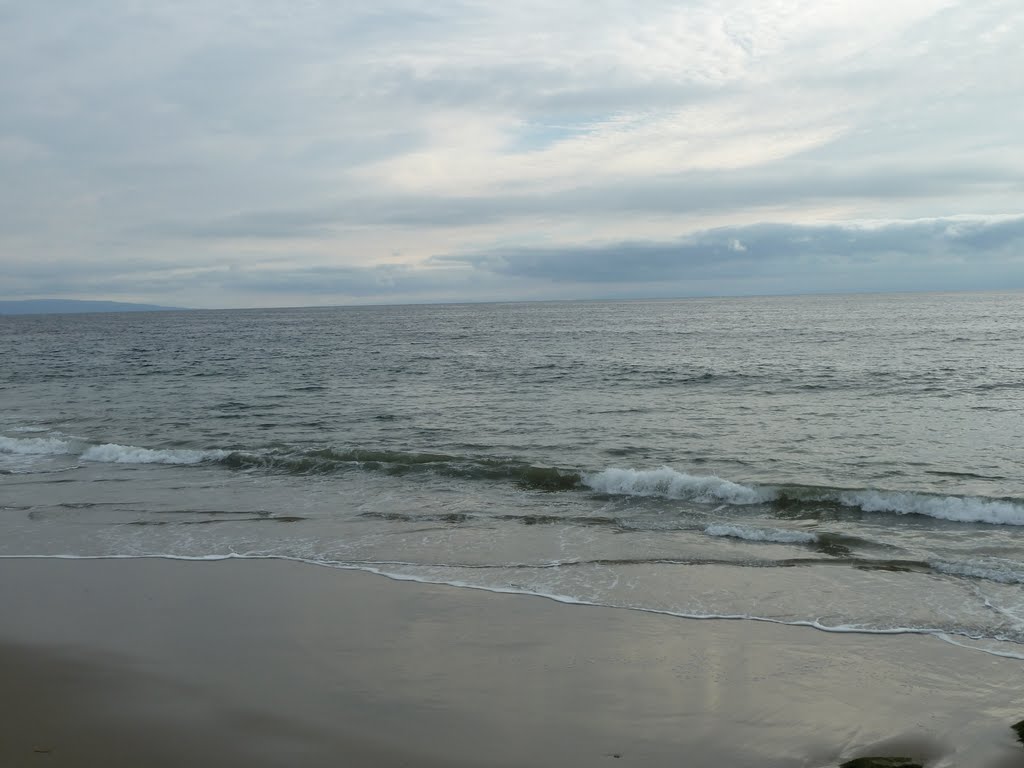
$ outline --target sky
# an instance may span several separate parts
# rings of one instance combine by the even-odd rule
[[[120,300],[209,308],[424,302],[738,295],[870,291],[1024,289],[1024,5],[1018,0],[558,0],[377,0],[221,0],[0,0],[0,299],[59,298]]]

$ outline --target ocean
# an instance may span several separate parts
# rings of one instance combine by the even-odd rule
[[[49,558],[282,558],[406,579],[698,618],[770,621],[836,632],[919,633],[989,653],[1024,658],[1024,293],[956,293],[323,308],[0,317],[0,556]]]

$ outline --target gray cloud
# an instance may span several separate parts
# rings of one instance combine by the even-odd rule
[[[769,224],[714,229],[666,242],[633,241],[571,248],[517,248],[436,257],[437,263],[461,263],[498,274],[557,282],[630,284],[663,281],[676,284],[689,280],[717,280],[727,293],[728,280],[799,276],[802,281],[818,278],[824,286],[832,278],[853,273],[883,281],[892,272],[917,271],[921,286],[967,277],[970,271],[994,266],[1012,272],[1016,282],[1024,275],[1024,217],[993,221],[938,220],[863,226],[808,226]]]
[[[810,226],[771,224],[717,228],[665,241],[634,241],[556,248],[497,248],[479,252],[436,256],[416,264],[391,264],[361,267],[283,265],[279,253],[218,266],[183,269],[170,262],[148,265],[148,270],[125,275],[105,266],[54,276],[42,266],[0,279],[22,281],[12,295],[37,295],[43,286],[68,295],[80,295],[83,288],[103,287],[108,295],[130,298],[153,292],[173,297],[229,295],[241,296],[240,305],[293,304],[301,299],[316,304],[431,300],[556,298],[713,295],[869,290],[941,290],[971,288],[1024,288],[1024,217],[994,219],[947,219],[837,226]]]

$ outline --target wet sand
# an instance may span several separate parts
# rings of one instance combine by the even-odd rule
[[[391,581],[383,577],[280,561],[179,562],[158,560],[0,560],[0,766],[377,766],[560,766],[759,766],[833,766],[858,755],[887,753],[914,756],[929,766],[1004,768],[1024,766],[1024,751],[1008,725],[1024,717],[1024,662],[987,656],[924,637],[843,635],[744,621],[694,621],[614,609],[561,605],[545,599]]]

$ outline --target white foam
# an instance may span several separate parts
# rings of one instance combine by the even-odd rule
[[[69,441],[52,438],[12,438],[0,436],[0,453],[6,453],[20,455],[58,455],[70,453],[71,445]]]
[[[934,496],[909,492],[890,492],[866,490],[839,493],[835,499],[847,506],[856,507],[868,512],[890,512],[898,514],[917,514],[956,522],[976,522],[1006,525],[1024,525],[1024,505],[1014,502],[974,497]]]
[[[965,562],[935,562],[929,564],[935,571],[950,575],[971,577],[1006,584],[1024,584],[1024,570],[1014,569],[1009,562],[985,561],[969,561]]]
[[[729,524],[714,524],[708,526],[703,533],[715,537],[728,537],[759,542],[806,544],[817,542],[818,538],[815,534],[796,530],[767,528],[758,528]]]
[[[598,492],[615,495],[648,496],[657,496],[674,499],[713,503],[722,501],[736,505],[746,505],[766,502],[774,498],[774,493],[768,490],[745,486],[713,476],[696,476],[678,472],[668,467],[653,470],[640,470],[612,468],[582,477],[584,485]]]
[[[82,460],[95,462],[137,464],[169,464],[182,465],[195,464],[228,456],[228,451],[214,450],[167,449],[159,450],[114,444],[104,444],[89,448],[81,456]]]

